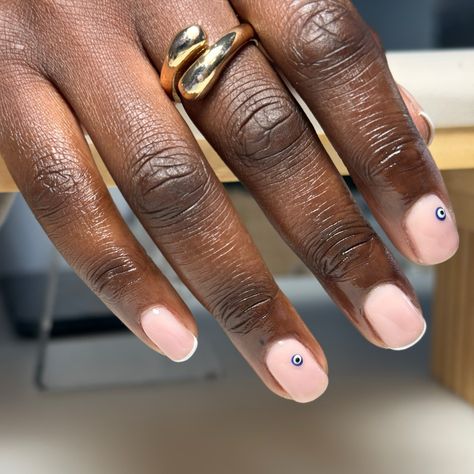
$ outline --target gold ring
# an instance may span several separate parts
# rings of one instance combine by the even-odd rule
[[[255,33],[250,24],[241,24],[228,32],[212,45],[208,46],[207,37],[200,26],[193,25],[178,33],[171,44],[160,74],[161,85],[170,97],[177,101],[181,98],[188,100],[195,100],[204,98],[217,80],[225,66],[245,44],[254,39]]]

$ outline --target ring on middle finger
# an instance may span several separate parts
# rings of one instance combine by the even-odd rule
[[[180,101],[181,97],[187,100],[195,100],[204,98],[218,79],[224,67],[235,55],[240,49],[250,41],[255,41],[255,34],[251,25],[245,23],[239,25],[228,32],[212,45],[208,46],[206,35],[200,26],[194,25],[187,28],[178,33],[172,42],[161,71],[160,78],[161,85],[170,97],[176,101]]]

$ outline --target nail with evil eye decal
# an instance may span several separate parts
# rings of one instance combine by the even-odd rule
[[[302,344],[298,341],[294,339],[285,339],[274,343],[269,347],[266,358],[266,364],[268,369],[277,382],[287,393],[293,400],[302,403],[311,401],[319,397],[326,389],[328,382],[327,374],[319,364],[312,353]]]
[[[438,196],[432,194],[421,197],[409,210],[405,220],[405,228],[413,249],[418,259],[419,263],[430,265],[441,263],[453,256],[457,249],[459,244],[459,238],[454,218],[451,212]]]

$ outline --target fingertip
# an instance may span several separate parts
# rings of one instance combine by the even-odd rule
[[[163,354],[175,362],[184,362],[191,358],[197,348],[198,342],[196,336],[181,322],[179,318],[168,309],[162,306],[155,306],[145,311],[141,317],[141,326],[145,334],[159,350]]]
[[[376,287],[369,292],[365,301],[364,308],[364,312],[372,327],[377,334],[384,343],[386,348],[394,350],[402,350],[413,346],[422,338],[426,330],[426,323],[421,312],[413,303],[410,299],[396,284],[385,283]]]
[[[456,226],[454,217],[451,212],[438,196],[432,194],[421,197],[408,211],[405,220],[405,229],[419,263],[427,265],[433,265],[441,263],[452,257],[456,252],[459,246],[459,235]]]
[[[415,98],[407,89],[400,85],[398,85],[401,95],[413,121],[423,139],[428,147],[432,144],[435,134],[435,129],[434,122]]]
[[[429,115],[424,111],[420,111],[419,116],[424,122],[424,127],[421,127],[425,130],[425,134],[422,133],[423,138],[424,138],[427,145],[428,146],[429,146],[433,143],[435,134],[435,126],[433,121]],[[420,127],[417,126],[417,127],[420,131]]]
[[[291,338],[289,339],[281,340],[274,343],[269,347],[266,358],[266,364],[268,369],[279,385],[283,388],[293,401],[300,403],[307,403],[313,401],[321,396],[325,391],[328,385],[328,376],[323,367],[319,364],[314,356],[302,343],[295,339]]]

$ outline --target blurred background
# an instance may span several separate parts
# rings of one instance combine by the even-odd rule
[[[278,237],[244,188],[235,183],[226,186],[264,257],[282,287],[324,347],[330,364],[331,385],[321,400],[303,407],[277,398],[263,387],[204,309],[189,294],[147,236],[116,189],[111,194],[131,228],[166,275],[172,280],[196,317],[201,332],[198,353],[187,364],[173,365],[140,344],[82,283],[54,250],[22,199],[17,195],[4,225],[0,227],[0,473],[183,473],[188,471],[212,473],[268,472],[377,474],[384,473],[441,473],[466,474],[474,472],[474,411],[471,405],[436,383],[430,373],[430,330],[418,346],[401,353],[376,349],[362,339],[323,292],[316,280]],[[474,0],[355,0],[356,6],[381,37],[387,50],[396,51],[474,47]],[[394,251],[421,298],[429,326],[434,277],[433,270],[411,265]],[[364,211],[376,229],[380,230],[362,201]]]

